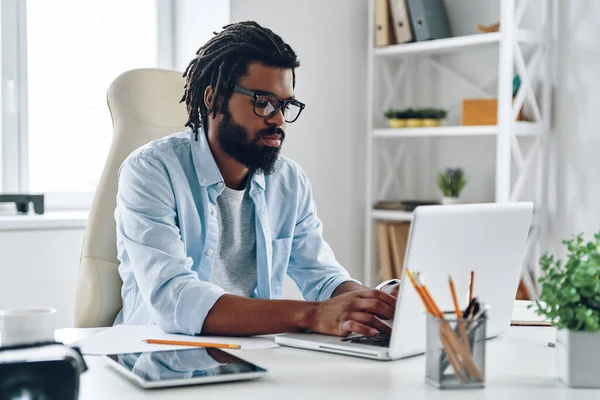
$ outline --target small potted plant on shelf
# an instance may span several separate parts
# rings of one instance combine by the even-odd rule
[[[556,356],[559,378],[571,387],[600,388],[600,250],[600,231],[594,235],[594,240],[585,243],[582,234],[562,242],[568,249],[567,259],[564,264],[552,255],[546,254],[539,261],[544,274],[539,280],[541,287],[540,301],[536,301],[536,313],[544,316],[557,328],[556,341]]]
[[[467,182],[463,170],[460,168],[447,168],[444,172],[440,172],[437,180],[437,184],[443,195],[441,202],[441,204],[459,204],[460,202],[459,197]]]
[[[421,127],[422,125],[421,115],[421,110],[419,109],[408,108],[405,112],[406,124],[407,127]]]
[[[390,127],[395,128],[411,127],[411,128],[424,126],[431,127],[440,125],[441,120],[445,118],[447,114],[445,110],[434,108],[408,108],[406,109],[389,109],[384,112],[384,115],[388,120]]]
[[[401,128],[406,126],[406,120],[404,117],[404,111],[402,110],[395,110],[389,109],[385,111],[384,115],[388,120],[389,124],[391,128]]]
[[[446,110],[434,108],[427,108],[422,110],[422,126],[430,127],[439,126],[442,119],[446,118],[447,114]]]

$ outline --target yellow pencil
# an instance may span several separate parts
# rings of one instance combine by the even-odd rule
[[[420,298],[423,303],[427,313],[429,314],[433,314],[433,312],[430,305],[425,297],[425,296],[423,292],[419,286],[411,271],[407,268],[406,273],[408,277]]]
[[[453,281],[451,277],[449,277],[449,283],[451,294],[455,309],[456,316],[458,320],[458,327],[463,340],[468,350],[470,350],[470,345],[468,339],[466,330],[464,324],[463,318],[463,314],[460,308],[458,301],[457,295]]]
[[[419,286],[425,298],[428,302],[431,309],[433,315],[441,319],[444,319],[444,315],[437,305],[435,301],[431,295],[423,281],[423,277],[420,273],[416,278]]]
[[[145,342],[152,344],[178,345],[184,346],[205,347],[219,348],[234,349],[241,349],[241,346],[236,344],[217,343],[199,342],[182,341],[166,340],[150,339],[146,339]]]
[[[455,309],[455,312],[458,319],[461,320],[463,319],[463,315],[459,305],[457,296],[455,288],[453,281],[451,277],[449,277],[449,284],[452,298]]]

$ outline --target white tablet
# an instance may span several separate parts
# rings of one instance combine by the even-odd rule
[[[105,356],[110,366],[143,388],[153,388],[213,383],[218,382],[256,379],[265,375],[266,370],[231,354],[216,348],[196,348],[187,349],[120,354],[113,354]]]

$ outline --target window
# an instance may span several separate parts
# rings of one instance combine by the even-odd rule
[[[11,170],[10,176],[18,175],[18,185],[5,179],[0,189],[46,193],[48,209],[55,207],[83,208],[87,207],[101,174],[112,137],[112,124],[106,101],[106,92],[110,84],[120,73],[133,68],[156,67],[172,67],[172,54],[164,48],[170,48],[170,15],[172,8],[170,0],[106,0],[93,2],[77,0],[2,0],[4,12],[6,2],[12,4],[16,19],[15,34],[18,39],[16,46],[20,56],[16,61],[17,77],[13,79],[19,106],[18,122],[10,129],[3,123],[3,141],[16,135],[18,143],[10,149],[3,145],[2,155],[19,153],[18,161],[1,160],[3,171]],[[3,116],[8,115],[7,107],[3,106]],[[11,80],[3,73],[3,82]],[[2,27],[3,37],[9,28]]]

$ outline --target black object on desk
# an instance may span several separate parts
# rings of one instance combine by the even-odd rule
[[[88,369],[80,350],[76,347],[70,347],[58,342],[47,342],[27,345],[20,345],[0,348],[0,399],[54,399],[75,400],[79,398],[80,374]]]
[[[34,212],[37,214],[44,214],[44,194],[0,194],[0,203],[5,202],[12,202],[16,203],[17,211],[21,213],[29,213],[29,203],[32,202],[34,207]]]

